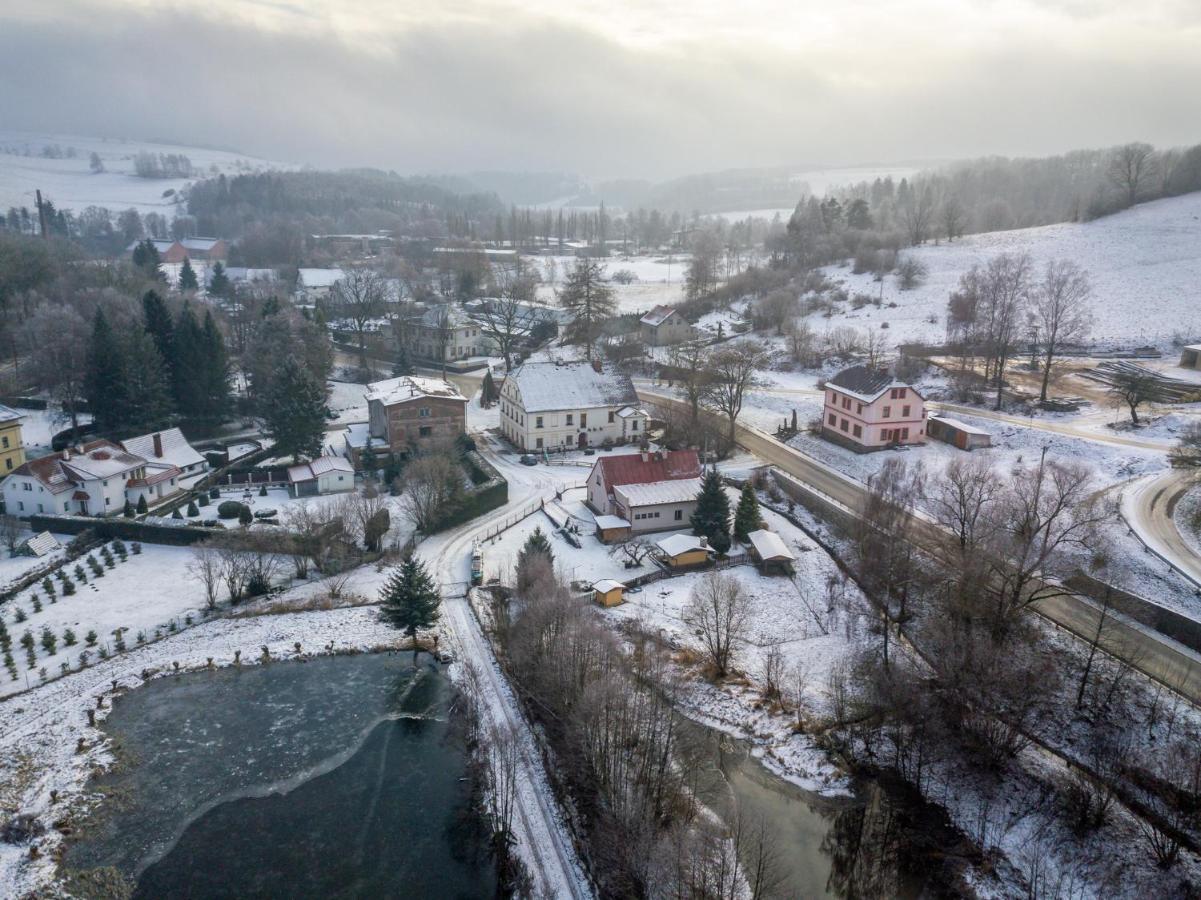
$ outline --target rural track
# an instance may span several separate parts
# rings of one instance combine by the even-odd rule
[[[1135,669],[1179,693],[1195,705],[1201,706],[1201,657],[1176,641],[1126,618],[1110,614],[1098,643],[1107,653],[1130,662]],[[753,427],[737,425],[736,442],[758,458],[779,468],[827,499],[857,516],[869,492],[863,484],[776,440],[767,433]],[[1086,641],[1094,640],[1103,614],[1091,600],[1079,594],[1070,593],[1040,601],[1033,608],[1047,620]],[[913,516],[915,543],[938,555],[947,545],[949,535],[925,516]],[[640,386],[636,389],[643,402],[686,409],[686,405],[678,398]]]
[[[1151,551],[1201,590],[1201,559],[1194,548],[1185,541],[1173,519],[1173,511],[1177,502],[1197,483],[1194,472],[1172,468],[1166,472],[1136,480],[1127,486],[1121,497],[1121,517]]]

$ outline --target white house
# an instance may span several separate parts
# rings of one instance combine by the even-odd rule
[[[295,294],[298,301],[303,305],[313,305],[317,300],[328,297],[335,285],[345,277],[344,271],[340,268],[300,268],[298,272]]]
[[[702,482],[699,458],[696,449],[674,451],[650,451],[639,454],[601,457],[595,463],[586,483],[588,505],[603,517],[619,517],[634,534],[663,530],[675,530],[686,527],[695,509]]]
[[[677,309],[669,306],[661,305],[654,308],[639,320],[641,338],[645,344],[652,346],[663,346],[675,344],[690,340],[694,337],[694,329]]]
[[[339,456],[322,456],[309,462],[289,467],[287,473],[290,489],[295,497],[304,497],[349,491],[354,489],[354,466],[350,460]]]
[[[500,391],[500,419],[502,434],[521,450],[581,448],[609,443],[616,444],[641,440],[650,417],[641,407],[629,376],[602,367],[600,363],[571,362],[563,363],[549,361],[524,363],[505,378]]]
[[[175,427],[118,442],[127,452],[147,460],[149,466],[173,466],[179,469],[185,479],[190,476],[200,474],[208,470],[209,466],[206,458],[191,446],[179,428]]]

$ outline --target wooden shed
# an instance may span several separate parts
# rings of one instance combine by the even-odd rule
[[[748,533],[751,557],[758,563],[760,570],[766,574],[772,572],[788,575],[792,573],[792,565],[796,558],[778,534],[763,529]]]
[[[625,585],[615,580],[605,579],[593,583],[593,601],[604,607],[610,607],[618,605],[625,601],[623,595]]]
[[[626,540],[631,536],[631,523],[622,517],[614,515],[597,515],[595,519],[597,529],[596,534],[598,539],[605,544],[615,543]]]
[[[928,419],[926,432],[929,437],[967,451],[991,446],[991,436],[989,432],[949,417],[938,415],[931,415]]]
[[[1201,369],[1201,345],[1185,345],[1182,349],[1179,366],[1183,368]]]
[[[662,539],[657,542],[658,554],[661,561],[670,568],[677,569],[693,567],[705,564],[710,556],[706,537],[678,534],[674,534]]]

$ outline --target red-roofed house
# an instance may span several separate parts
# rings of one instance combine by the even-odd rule
[[[587,503],[600,516],[615,516],[629,523],[632,534],[685,527],[695,509],[696,497],[700,490],[702,472],[697,450],[657,451],[603,457],[597,460],[587,480]]]

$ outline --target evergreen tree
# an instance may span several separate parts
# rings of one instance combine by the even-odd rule
[[[499,391],[494,381],[490,367],[486,372],[481,389],[481,405],[487,409],[499,401]]]
[[[140,433],[163,427],[169,420],[173,406],[167,367],[149,334],[141,329],[133,329],[125,339],[122,395],[125,400],[118,420],[125,429]]]
[[[395,377],[414,374],[414,370],[407,347],[401,344],[397,352],[395,360],[392,367],[392,376]]]
[[[720,554],[726,553],[731,545],[729,530],[730,511],[728,498],[725,493],[720,477],[716,471],[710,471],[704,478],[701,490],[698,495],[696,508],[690,520],[694,534],[707,537],[711,547]]]
[[[752,486],[749,481],[743,488],[735,513],[734,526],[734,535],[737,540],[745,542],[750,532],[760,529],[762,525],[757,497]]]
[[[214,264],[208,289],[209,296],[219,298],[226,298],[230,296],[232,290],[232,286],[222,262],[218,261]]]
[[[230,405],[230,389],[229,384],[230,364],[224,338],[210,311],[206,310],[202,334],[202,349],[203,373],[201,399],[201,417],[209,421],[218,422],[223,418]]]
[[[207,376],[207,364],[203,332],[197,321],[190,303],[185,302],[175,322],[174,329],[174,348],[173,383],[178,410],[185,419],[200,419],[205,409],[205,396]]]
[[[281,455],[290,453],[297,461],[302,454],[311,457],[319,456],[326,427],[326,384],[314,376],[295,356],[290,355],[284,359],[277,376],[273,379],[263,410],[267,434],[272,437]]]
[[[121,425],[124,414],[125,394],[124,351],[117,339],[102,308],[98,308],[94,318],[92,333],[88,347],[84,385],[84,392],[95,421],[102,431],[112,429]]]
[[[371,478],[375,478],[379,467],[378,458],[372,441],[369,435],[360,460],[360,466],[366,477]]]
[[[148,238],[136,246],[132,258],[135,266],[145,271],[148,275],[156,280],[162,280],[161,265],[161,257],[152,239]]]
[[[146,514],[148,511],[148,507],[145,494],[141,494],[136,507],[137,514]]]
[[[123,516],[126,518],[133,518],[135,513],[134,508],[130,501],[126,499],[123,510]]]
[[[548,539],[540,527],[536,527],[519,552],[517,564],[518,569],[524,569],[535,554],[542,554],[553,567],[554,555]]]
[[[423,564],[418,559],[410,558],[395,569],[381,590],[380,597],[380,618],[387,624],[402,631],[413,640],[414,658],[415,662],[417,650],[415,639],[418,629],[432,627],[439,619],[440,594]]]
[[[177,351],[175,330],[171,315],[162,297],[155,290],[150,290],[142,297],[144,330],[150,335],[160,356],[167,368],[170,378],[171,392],[177,406],[179,405],[178,374],[176,369]]]
[[[616,303],[612,289],[604,280],[604,269],[594,259],[579,257],[567,277],[559,298],[560,304],[573,315],[573,320],[568,329],[568,337],[574,343],[584,343],[587,359],[592,360],[593,345],[599,335],[602,323],[616,314]]]
[[[179,274],[178,287],[181,292],[193,292],[197,291],[199,286],[197,277],[188,257],[185,257]]]

